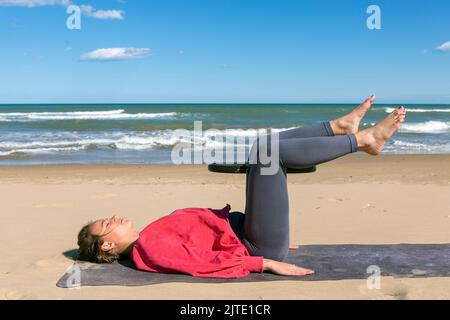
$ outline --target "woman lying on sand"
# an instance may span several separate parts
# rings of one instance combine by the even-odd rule
[[[231,278],[245,277],[251,272],[261,273],[265,271],[280,275],[291,276],[313,275],[314,271],[283,262],[287,256],[290,248],[289,243],[289,216],[286,168],[308,167],[327,162],[361,150],[371,155],[379,155],[384,147],[405,120],[406,108],[400,107],[375,126],[359,132],[359,124],[376,99],[373,95],[349,114],[336,120],[280,132],[279,149],[280,168],[275,175],[261,175],[262,166],[258,161],[251,165],[247,173],[246,192],[246,210],[239,220],[229,219],[230,205],[222,209],[191,208],[178,210],[150,224],[140,233],[134,229],[131,221],[117,217],[95,221],[85,226],[78,235],[79,259],[97,263],[110,263],[118,259],[122,255],[130,255],[138,269],[152,272],[189,274],[198,277]]]

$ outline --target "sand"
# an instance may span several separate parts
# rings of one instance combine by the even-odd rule
[[[237,211],[244,210],[245,175],[210,174],[204,166],[138,165],[61,165],[63,166],[0,167],[0,257],[0,299],[267,299],[450,299],[450,278],[425,278],[419,279],[383,277],[380,290],[368,290],[365,280],[310,282],[286,281],[266,283],[214,284],[164,284],[140,287],[86,287],[72,290],[55,287],[56,282],[73,262],[62,253],[76,248],[76,234],[85,223],[93,219],[108,217],[114,214],[131,218],[139,231],[152,221],[179,208],[192,207],[208,207],[221,208],[228,203]],[[412,155],[371,157],[362,155],[353,155],[319,166],[317,173],[289,176],[289,185],[291,212],[291,243],[300,245],[319,244],[337,244],[450,243],[450,155]]]

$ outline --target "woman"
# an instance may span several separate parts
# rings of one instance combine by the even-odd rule
[[[118,259],[120,255],[130,255],[138,269],[152,272],[173,273],[183,273],[198,277],[233,278],[245,277],[251,272],[269,272],[280,275],[291,276],[303,276],[313,274],[314,270],[309,270],[284,262],[290,248],[289,243],[289,211],[286,168],[311,167],[359,151],[365,152],[371,155],[379,155],[387,142],[400,127],[405,120],[406,108],[400,107],[374,127],[359,132],[360,122],[375,100],[373,95],[348,115],[333,121],[298,128],[280,133],[279,148],[280,168],[275,175],[261,175],[262,166],[259,160],[248,169],[246,184],[246,204],[245,215],[230,217],[230,205],[220,210],[201,208],[191,208],[178,210],[152,223],[139,233],[133,227],[130,221],[116,217],[96,221],[85,226],[78,235],[79,259],[100,263],[109,263]],[[266,155],[270,154],[270,150],[264,150]]]

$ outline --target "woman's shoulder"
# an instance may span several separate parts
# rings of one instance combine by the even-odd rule
[[[218,217],[222,219],[228,219],[231,207],[228,203],[224,208],[220,209],[204,208],[199,207],[183,208],[175,210],[173,212],[154,221],[148,225],[142,230],[141,234],[149,232],[152,230],[166,227],[170,228],[174,228],[180,223],[198,220],[210,219],[214,219]]]
[[[220,216],[227,216],[231,209],[231,207],[228,203],[224,208],[220,209],[216,209],[203,207],[197,207],[178,209],[174,211],[169,215],[166,217],[172,217],[182,215],[200,215],[204,214],[209,215],[213,213]]]

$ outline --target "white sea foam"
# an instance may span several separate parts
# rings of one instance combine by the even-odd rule
[[[127,113],[122,109],[117,110],[103,111],[90,111],[68,112],[41,112],[19,113],[0,113],[0,121],[39,121],[62,120],[124,120],[143,119],[166,118],[173,118],[180,114],[175,112],[159,113]]]
[[[408,148],[421,149],[425,149],[430,147],[429,145],[421,143],[408,142],[399,140],[395,140],[392,145],[395,146],[403,148]]]
[[[46,148],[24,149],[16,149],[8,151],[4,151],[0,152],[0,157],[5,157],[12,156],[16,155],[16,154],[21,156],[27,154],[46,154],[50,153],[69,152],[75,152],[81,150],[85,148],[79,147],[65,147],[63,148]]]
[[[402,124],[402,126],[399,131],[401,133],[427,133],[434,134],[441,133],[450,132],[450,122],[434,121],[426,121],[428,122],[412,123],[406,123]]]
[[[5,152],[0,152],[0,157],[4,157],[9,156],[15,152],[13,151],[7,151]]]
[[[116,140],[112,139],[98,139],[93,138],[93,139],[68,140],[58,140],[36,141],[31,142],[21,141],[10,141],[0,142],[0,148],[7,149],[23,149],[56,148],[63,148],[75,146],[76,147],[95,144],[100,145],[107,145],[112,143]]]
[[[405,152],[408,153],[438,153],[442,154],[450,152],[450,143],[444,144],[430,144],[414,142],[400,140],[396,140],[391,144],[386,146],[385,150],[382,152],[393,153]]]
[[[227,130],[204,131],[202,135],[194,138],[194,132],[191,130],[186,130],[186,135],[176,135],[174,130],[163,130],[148,132],[116,132],[112,133],[102,132],[87,132],[83,133],[67,132],[50,135],[42,135],[19,133],[5,137],[10,139],[5,141],[0,141],[0,155],[9,154],[17,152],[22,153],[48,153],[74,151],[103,149],[116,150],[139,151],[151,150],[164,148],[169,149],[178,144],[197,145],[206,148],[215,148],[235,146],[239,148],[248,146],[255,140],[257,133],[266,133],[266,129],[225,129]],[[273,129],[272,132],[280,132],[288,129]]]
[[[84,147],[65,147],[61,148],[43,148],[31,149],[15,150],[16,152],[31,153],[44,153],[63,152],[72,152],[79,151],[84,149]]]
[[[219,149],[225,147],[250,148],[258,133],[266,133],[265,129],[235,129],[206,131],[199,137],[192,139],[194,132],[190,130],[186,130],[187,135],[177,137],[174,130],[142,131],[121,131],[109,132],[103,131],[81,132],[57,132],[50,134],[45,132],[41,134],[22,132],[13,132],[0,137],[0,157],[11,156],[11,157],[38,154],[54,154],[70,152],[95,152],[95,150],[108,150],[112,152],[129,151],[151,151],[163,149],[168,151],[177,144],[201,146],[206,149]],[[404,151],[437,152],[442,151],[442,146],[429,145],[425,142],[407,140],[396,140],[386,148],[388,152]],[[421,133],[450,132],[450,123],[440,122],[419,123],[405,124],[401,130],[408,133],[413,132]],[[276,132],[288,130],[293,128],[272,129]],[[444,147],[446,151],[449,146]]]
[[[450,112],[450,108],[443,109],[441,108],[428,109],[420,108],[410,108],[406,107],[407,112],[411,113],[427,113],[431,112],[440,113],[446,113]],[[386,113],[392,113],[397,108],[384,108]]]

